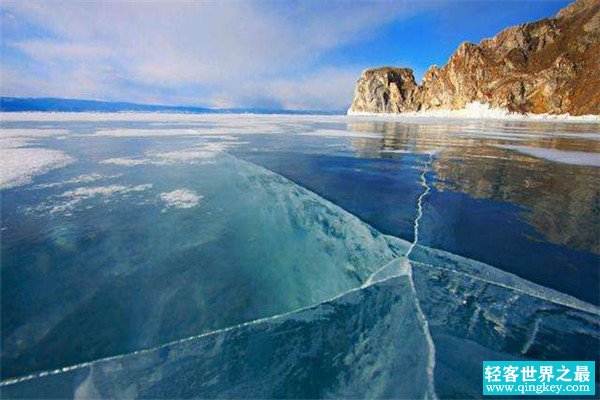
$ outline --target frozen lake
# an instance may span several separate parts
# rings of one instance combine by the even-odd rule
[[[480,397],[481,361],[497,359],[600,360],[600,231],[600,124],[582,123],[422,119],[402,122],[347,116],[128,114],[3,114],[0,141],[2,163],[1,284],[2,393],[9,397],[299,397]]]

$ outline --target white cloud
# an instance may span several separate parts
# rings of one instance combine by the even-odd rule
[[[355,82],[361,72],[361,68],[322,68],[310,74],[299,76],[293,79],[284,79],[280,78],[251,80],[246,82],[241,82],[236,91],[226,91],[219,93],[212,99],[214,107],[232,107],[238,104],[248,103],[257,98],[264,106],[287,109],[336,109],[340,110],[344,107],[349,105],[351,101]]]
[[[292,108],[340,108],[349,103],[354,80],[362,68],[336,67],[321,64],[321,59],[328,51],[366,39],[387,23],[424,6],[415,2],[322,3],[318,2],[279,3],[275,2],[104,2],[96,1],[76,2],[4,1],[2,17],[5,44],[19,51],[32,61],[28,70],[9,62],[3,64],[3,93],[15,95],[43,95],[186,103],[210,105],[225,103],[232,106],[259,106],[269,104]],[[30,25],[45,33],[43,40],[33,34]]]

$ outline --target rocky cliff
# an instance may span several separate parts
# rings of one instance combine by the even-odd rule
[[[425,74],[421,83],[417,84],[410,68],[383,67],[365,70],[358,81],[353,102],[348,113],[397,113],[441,109],[462,109],[469,103],[478,102],[516,112],[582,115],[587,114],[600,114],[600,0],[577,0],[559,12],[555,17],[508,28],[491,39],[485,39],[478,44],[462,43],[442,68],[433,65]]]

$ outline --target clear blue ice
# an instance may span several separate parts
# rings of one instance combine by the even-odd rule
[[[410,124],[356,121],[338,117],[205,116],[173,121],[73,121],[3,122],[4,138],[27,138],[26,146],[57,150],[74,159],[69,164],[32,172],[19,185],[2,190],[2,396],[9,398],[324,398],[478,398],[482,360],[563,359],[600,361],[600,313],[593,282],[598,283],[598,234],[586,229],[589,217],[597,219],[598,167],[537,158],[504,147],[516,142],[542,147],[556,142],[569,149],[582,147],[598,151],[598,126],[462,122]],[[548,201],[555,191],[564,189],[578,210],[560,214],[567,205]],[[530,263],[534,249],[547,270]]]

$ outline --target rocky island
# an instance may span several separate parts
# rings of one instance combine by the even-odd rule
[[[482,40],[478,45],[466,42],[462,43],[443,67],[430,66],[419,85],[415,80],[412,70],[408,68],[384,67],[365,70],[358,80],[349,114],[374,113],[400,113],[433,110],[461,110],[471,103],[480,103],[514,112],[581,115],[600,114],[600,0],[578,0],[561,10],[555,17],[507,28],[492,38]]]

